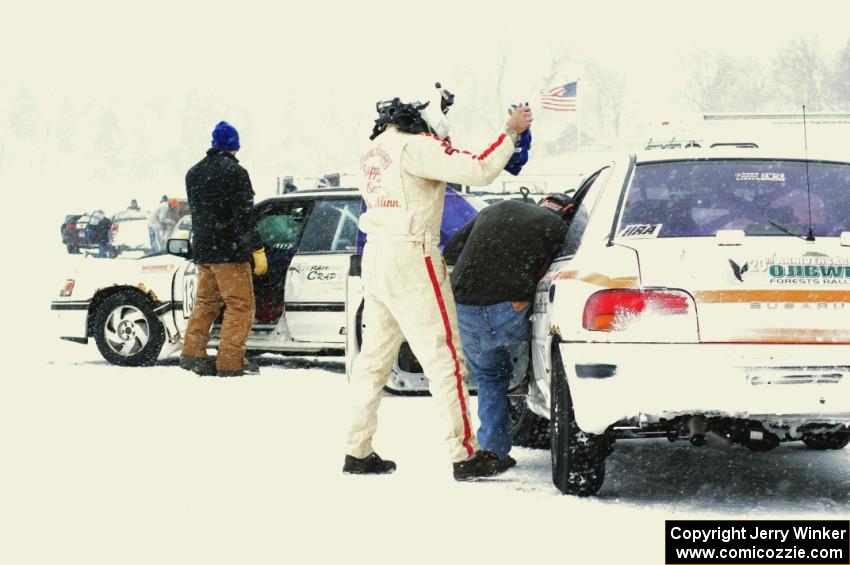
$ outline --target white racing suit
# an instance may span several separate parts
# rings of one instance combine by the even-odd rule
[[[428,378],[431,393],[438,403],[444,427],[443,432],[451,460],[462,461],[479,449],[471,426],[468,394],[465,383],[467,373],[457,328],[455,305],[445,262],[438,248],[446,182],[470,185],[488,185],[495,179],[513,154],[515,134],[502,134],[483,154],[475,155],[453,149],[448,142],[427,134],[407,134],[390,125],[361,158],[361,165],[365,178],[360,189],[368,209],[360,218],[359,228],[368,235],[362,261],[362,280],[364,289],[363,340],[360,353],[354,362],[349,385],[351,410],[346,452],[357,458],[367,457],[373,450],[371,442],[377,426],[377,412],[384,387],[402,341],[406,339]]]

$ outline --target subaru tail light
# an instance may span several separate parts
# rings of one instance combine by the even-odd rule
[[[590,296],[585,305],[583,316],[583,326],[586,330],[597,331],[621,331],[638,322],[650,318],[677,316],[694,314],[692,298],[683,291],[672,289],[653,289],[649,290],[631,289],[611,289],[597,292]]]

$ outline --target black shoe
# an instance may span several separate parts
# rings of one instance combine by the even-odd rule
[[[219,377],[243,377],[245,373],[242,369],[234,371],[218,371],[214,374]]]
[[[392,473],[396,470],[396,466],[395,462],[388,460],[384,460],[374,452],[364,458],[359,459],[349,455],[345,455],[345,460],[343,468],[343,473],[348,474],[388,474]]]
[[[259,363],[255,360],[251,358],[246,357],[243,361],[243,365],[242,369],[245,374],[260,374],[260,368]]]
[[[500,465],[506,470],[511,468],[515,466],[517,462],[514,458],[509,455],[499,458]]]
[[[462,481],[476,480],[480,478],[495,476],[507,470],[511,465],[507,464],[506,458],[500,459],[495,453],[488,451],[478,451],[474,455],[467,459],[453,464],[453,472],[455,480]],[[511,461],[515,462],[511,457]]]
[[[210,357],[198,357],[181,355],[179,361],[179,366],[183,369],[191,371],[201,376],[212,376],[216,375],[215,360]]]

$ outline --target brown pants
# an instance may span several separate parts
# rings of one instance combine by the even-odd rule
[[[241,371],[245,352],[245,343],[253,322],[255,306],[252,277],[250,263],[197,264],[197,279],[195,304],[190,316],[186,330],[182,355],[201,357],[206,356],[206,348],[210,338],[210,329],[212,324],[220,314],[222,307],[226,307],[220,334],[220,341],[216,364],[219,371]]]

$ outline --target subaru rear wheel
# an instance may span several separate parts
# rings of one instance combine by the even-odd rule
[[[605,460],[610,450],[611,442],[606,436],[586,433],[581,430],[576,421],[571,397],[563,366],[559,345],[556,341],[552,346],[552,378],[550,387],[551,405],[551,450],[553,482],[561,493],[582,496],[594,495],[600,489],[604,481],[605,471]]]

